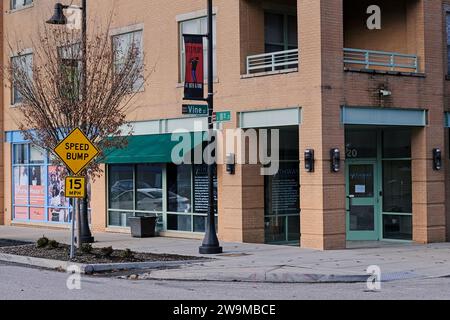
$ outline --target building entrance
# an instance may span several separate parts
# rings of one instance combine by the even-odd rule
[[[411,133],[409,129],[389,128],[346,128],[346,166],[347,210],[347,240],[412,240],[412,185],[411,162]]]

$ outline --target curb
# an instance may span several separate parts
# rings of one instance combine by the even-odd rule
[[[305,283],[309,284],[318,283],[366,283],[370,276],[367,274],[311,274],[287,272],[267,272],[263,271],[257,272],[244,272],[233,274],[229,274],[217,272],[198,272],[192,273],[181,270],[180,271],[172,272],[163,270],[161,271],[152,271],[148,273],[137,275],[137,280],[154,280],[189,281],[233,282],[266,283]]]
[[[0,261],[49,269],[65,271],[69,270],[70,267],[77,266],[82,274],[92,274],[98,272],[133,270],[146,269],[154,269],[176,267],[183,265],[198,263],[203,263],[203,260],[170,261],[156,261],[150,262],[128,263],[95,264],[84,264],[65,261],[54,260],[15,255],[0,253]]]

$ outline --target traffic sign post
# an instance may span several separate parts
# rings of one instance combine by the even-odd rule
[[[81,172],[97,157],[100,152],[97,148],[83,132],[80,128],[76,128],[64,139],[55,147],[54,152],[61,160],[65,164],[67,168],[74,176],[66,178],[65,189],[65,196],[74,199],[74,205],[72,209],[72,229],[70,257],[72,261],[74,257],[74,238],[75,220],[77,221],[78,229],[78,238],[77,245],[81,246],[81,237],[80,228],[81,224],[80,213],[80,208],[78,199],[84,199],[86,196],[86,178],[77,176]]]

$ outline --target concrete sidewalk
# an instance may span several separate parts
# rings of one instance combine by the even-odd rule
[[[154,270],[140,276],[145,279],[221,281],[284,282],[290,283],[343,282],[355,282],[366,281],[368,277],[366,271],[369,266],[375,265],[381,268],[383,281],[390,281],[416,278],[441,277],[450,277],[450,244],[421,245],[397,243],[350,243],[347,250],[325,252],[303,249],[297,247],[250,244],[222,243],[225,254],[214,256],[215,260],[193,265],[187,265],[176,269]],[[134,239],[130,235],[106,233],[95,233],[96,247],[112,246],[116,249],[128,248],[134,251],[143,252],[164,253],[199,256],[198,251],[201,241],[184,239],[164,238]],[[69,231],[30,228],[8,227],[0,226],[0,238],[27,241],[34,241],[43,235],[64,243],[69,243]]]

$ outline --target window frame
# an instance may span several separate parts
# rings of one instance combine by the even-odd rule
[[[264,9],[264,27],[266,27],[266,21],[265,17],[267,13],[268,14],[278,15],[282,16],[283,22],[283,43],[268,42],[264,33],[264,47],[266,48],[267,45],[278,46],[282,46],[284,51],[290,50],[290,47],[294,47],[294,44],[289,43],[289,17],[294,17],[297,22],[297,43],[296,45],[298,50],[299,45],[298,40],[298,18],[297,14],[292,11],[281,11],[270,9]]]
[[[10,11],[12,12],[22,10],[33,6],[34,4],[34,0],[10,0]],[[17,5],[17,1],[23,1],[25,2],[29,1],[29,3],[23,3],[22,5],[18,6]],[[16,5],[13,4],[16,3]]]
[[[114,77],[117,67],[124,63],[117,62],[117,58],[115,48],[115,39],[122,37],[127,36],[134,34],[140,34],[139,44],[140,52],[140,56],[139,63],[143,65],[144,63],[144,28],[141,26],[129,29],[123,29],[110,34],[111,47],[113,50],[114,55],[112,64],[113,74]],[[133,84],[133,87],[129,90],[132,92],[140,92],[145,91],[145,79],[143,73],[137,81],[140,85]],[[133,39],[134,42],[134,38]]]
[[[11,85],[10,92],[11,95],[10,102],[11,107],[15,107],[21,105],[23,102],[23,95],[19,93],[15,87],[15,83],[14,79],[12,79],[11,83],[9,84]],[[22,53],[17,54],[10,56],[10,59],[11,67],[14,68],[14,60],[17,59],[27,59],[29,56],[31,59],[30,66],[30,70],[28,70],[30,73],[32,77],[33,73],[33,69],[34,57],[32,50],[27,50]],[[17,92],[20,96],[16,101],[16,94]]]

